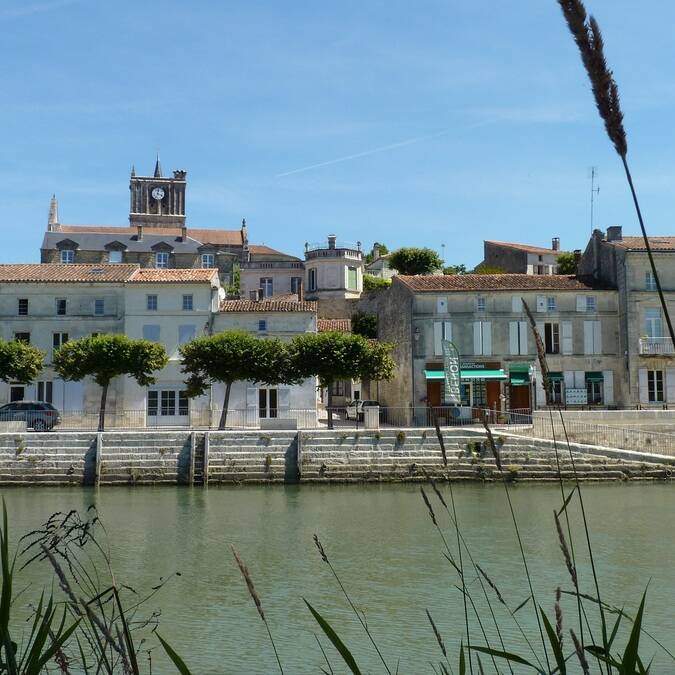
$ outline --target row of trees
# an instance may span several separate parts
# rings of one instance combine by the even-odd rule
[[[332,429],[331,384],[343,379],[386,380],[393,376],[395,365],[391,357],[392,345],[369,340],[361,335],[332,332],[300,335],[288,344],[278,339],[261,339],[242,331],[229,331],[210,336],[199,337],[179,347],[188,397],[201,396],[211,384],[218,382],[225,384],[225,394],[219,427],[225,429],[232,384],[238,381],[249,381],[273,386],[283,384],[292,385],[312,377],[318,377],[319,386],[328,390],[329,425]],[[146,340],[133,339],[121,334],[103,334],[65,342],[54,354],[53,365],[55,371],[63,380],[78,381],[90,376],[101,388],[98,429],[105,429],[105,411],[109,385],[115,377],[127,375],[144,387],[155,383],[155,373],[167,365],[168,357],[162,345]],[[34,381],[42,371],[45,354],[34,346],[18,341],[8,342],[0,340],[0,379],[6,382],[28,383]]]

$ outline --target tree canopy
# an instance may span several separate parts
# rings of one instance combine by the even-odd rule
[[[78,381],[90,376],[102,389],[99,416],[99,430],[103,431],[105,423],[105,409],[108,387],[111,381],[118,376],[127,375],[136,380],[139,385],[147,386],[155,382],[154,372],[163,368],[168,362],[166,351],[162,345],[146,340],[130,338],[123,334],[103,334],[95,336],[90,336],[66,342],[55,353],[53,363],[55,371],[65,380]]]
[[[398,249],[389,255],[389,267],[404,275],[429,275],[443,268],[443,262],[437,252],[429,248],[422,248],[404,247]]]
[[[357,312],[352,315],[351,320],[352,333],[363,336],[368,339],[373,339],[377,338],[377,315],[361,312]]]
[[[559,274],[568,275],[577,274],[577,260],[575,254],[572,252],[562,252],[557,256],[558,272]]]
[[[363,274],[363,286],[365,291],[374,290],[385,288],[389,288],[391,285],[391,279],[387,279],[368,274]]]
[[[44,353],[34,346],[20,340],[6,341],[0,339],[0,380],[7,382],[18,382],[24,384],[34,381],[40,373],[43,367]]]
[[[455,265],[448,265],[443,268],[443,275],[457,275],[466,274],[467,270],[466,265],[462,264]]]
[[[373,245],[373,249],[378,246],[379,250],[379,255],[382,256],[388,254],[389,250],[387,246],[383,243],[375,242]],[[373,250],[372,250],[364,256],[364,263],[368,264],[374,261],[375,258]]]

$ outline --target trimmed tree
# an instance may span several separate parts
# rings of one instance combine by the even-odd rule
[[[98,430],[103,431],[105,427],[105,410],[109,384],[116,376],[127,375],[136,380],[139,385],[147,386],[155,382],[154,372],[163,368],[168,362],[166,351],[162,345],[146,340],[130,338],[122,334],[103,334],[101,335],[85,337],[67,342],[58,349],[53,360],[54,370],[65,380],[78,381],[90,376],[101,388]]]
[[[188,397],[201,396],[212,383],[219,382],[225,384],[225,395],[218,429],[225,429],[226,425],[232,384],[237,381],[261,382],[269,385],[292,384],[300,381],[295,369],[288,346],[277,339],[259,339],[243,331],[226,331],[215,335],[199,337],[178,348],[182,358],[182,372],[188,375],[186,381]]]
[[[567,275],[573,275],[577,273],[577,260],[575,254],[572,252],[562,252],[557,256],[558,274]]]
[[[360,335],[368,339],[377,339],[377,315],[358,311],[351,315],[351,327],[354,334]]]
[[[429,275],[443,268],[443,262],[438,253],[429,248],[402,247],[391,253],[388,260],[389,266],[400,274],[405,275]]]
[[[363,274],[363,287],[365,291],[378,290],[378,289],[389,288],[391,285],[391,279],[387,279],[368,274]]]
[[[328,427],[333,428],[331,387],[334,382],[347,379],[384,380],[391,378],[396,367],[390,355],[393,345],[368,340],[360,335],[337,332],[298,335],[292,342],[293,356],[296,364],[295,368],[302,378],[317,377],[320,387],[327,389]]]
[[[7,382],[17,382],[24,384],[34,381],[40,373],[43,367],[44,352],[26,342],[17,340],[11,341],[0,340],[0,380]]]

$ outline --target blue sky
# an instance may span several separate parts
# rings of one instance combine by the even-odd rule
[[[246,216],[252,240],[300,255],[305,241],[319,241],[332,231],[344,240],[444,248],[447,263],[478,263],[484,238],[545,244],[560,235],[563,248],[583,247],[589,233],[589,166],[598,166],[600,189],[596,226],[622,224],[626,233],[638,230],[619,162],[600,125],[580,62],[555,0],[426,0],[422,2],[343,0],[337,3],[185,0],[99,2],[92,0],[1,0],[0,7],[3,58],[0,68],[0,191],[4,231],[0,262],[37,260],[51,193],[57,193],[63,223],[127,225],[129,166],[148,174],[159,149],[165,173],[174,168],[188,169],[188,222],[190,226],[236,228]],[[675,233],[672,222],[675,144],[672,123],[675,100],[674,2],[652,0],[648,12],[625,0],[588,1],[604,32],[607,54],[619,82],[629,138],[629,155],[650,232],[656,234]]]

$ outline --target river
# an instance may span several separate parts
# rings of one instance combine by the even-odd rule
[[[3,489],[10,515],[12,539],[42,523],[52,512],[96,506],[106,527],[117,579],[140,590],[154,586],[159,578],[180,571],[150,602],[146,609],[161,609],[160,631],[196,674],[275,673],[276,663],[264,629],[228,548],[233,543],[249,566],[287,674],[319,672],[324,661],[313,635],[321,633],[302,601],[304,597],[332,622],[366,672],[384,672],[311,539],[316,532],[355,603],[365,612],[369,626],[393,672],[398,661],[400,674],[433,673],[429,660],[439,662],[441,655],[424,612],[429,609],[446,641],[454,668],[465,615],[457,575],[442,554],[442,543],[428,515],[417,486],[304,486],[287,487],[50,489]],[[649,580],[645,627],[675,653],[675,488],[665,484],[595,484],[583,488],[603,597],[633,613]],[[470,484],[453,487],[458,520],[475,558],[494,580],[513,609],[527,596],[527,585],[502,485]],[[551,511],[562,503],[558,487],[544,485],[513,486],[511,493],[539,602],[553,618],[554,589],[572,587],[559,548]],[[17,602],[25,604],[52,580],[47,567],[37,564],[22,572],[17,585],[32,584]],[[675,664],[643,636],[642,653],[655,658],[652,674],[675,673]],[[511,620],[500,620],[506,645],[525,650]],[[577,506],[570,509],[577,552],[584,549]],[[564,628],[576,627],[574,602],[563,598]],[[579,564],[582,590],[594,592],[586,557]],[[153,652],[153,673],[173,673],[159,649]],[[527,606],[518,613],[534,640],[538,635],[531,610]],[[481,588],[474,580],[469,588],[479,604]],[[340,662],[322,638],[334,667]],[[441,488],[446,500],[451,496],[447,485]],[[445,532],[454,548],[454,532]],[[490,635],[489,615],[482,612]],[[479,631],[474,619],[471,631]],[[346,672],[340,664],[334,672]]]

